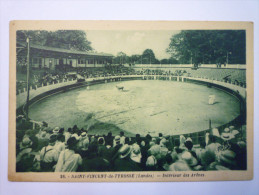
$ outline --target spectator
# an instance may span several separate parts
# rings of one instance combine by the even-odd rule
[[[124,145],[125,143],[125,139],[124,132],[122,130],[120,133],[120,144]]]
[[[132,150],[131,146],[125,144],[120,148],[118,152],[119,156],[115,161],[114,164],[114,171],[141,171],[140,167],[139,166],[135,161],[131,160],[130,155]]]
[[[32,166],[33,168],[33,163],[34,155],[32,154],[32,150],[31,145],[32,147],[32,142],[28,137],[24,137],[20,145],[20,149],[16,158],[16,171],[19,172],[24,172],[31,171]]]
[[[140,146],[136,143],[135,142],[132,146],[132,150],[130,156],[131,160],[132,160],[137,163],[140,164],[141,162],[142,154],[141,156]]]
[[[49,139],[49,144],[47,146],[43,147],[41,151],[40,152],[40,163],[41,171],[45,172],[49,172],[53,171],[54,165],[56,165],[59,156],[59,152],[55,149],[54,145],[55,145],[57,139],[57,135],[51,135]]]
[[[98,156],[98,146],[96,142],[93,142],[93,143],[89,145],[88,152],[87,156],[84,158],[80,167],[79,170],[83,172],[89,172],[106,171],[110,171],[110,162],[102,157]]]
[[[65,143],[67,143],[67,140],[71,137],[73,133],[72,128],[68,128],[67,132],[64,133],[65,137]]]
[[[113,141],[112,132],[109,132],[107,136],[105,137],[105,141],[107,145],[112,146],[113,146]]]
[[[65,140],[65,136],[62,134],[58,133],[57,135],[57,139],[55,145],[54,144],[54,149],[60,153],[61,151],[65,150],[65,146],[66,147],[64,142]]]
[[[75,137],[72,137],[68,139],[67,144],[67,149],[61,152],[55,169],[55,172],[76,172],[78,168],[78,166],[82,164],[82,159],[80,155],[75,153],[76,145],[78,141]]]

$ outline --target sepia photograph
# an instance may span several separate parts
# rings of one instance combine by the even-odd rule
[[[10,90],[9,121],[9,181],[85,181],[89,182],[140,181],[198,181],[221,180],[248,180],[253,178],[253,24],[246,22],[180,22],[102,21],[68,22],[64,25],[65,21],[11,21],[10,26]]]

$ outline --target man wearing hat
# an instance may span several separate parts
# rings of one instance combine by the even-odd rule
[[[184,151],[180,156],[179,154],[179,159],[168,167],[169,171],[189,171],[193,170],[191,168],[197,165],[198,162],[197,161],[192,155],[190,152],[186,151]]]
[[[55,127],[53,130],[53,134],[56,134],[56,136],[59,132],[60,128],[59,127]]]
[[[38,147],[37,151],[40,151],[43,147],[48,145],[49,137],[48,135],[47,137],[47,132],[45,130],[41,130],[43,131],[40,131],[38,138]]]
[[[112,132],[109,132],[107,136],[105,137],[105,141],[107,145],[112,146],[113,145],[113,141]]]
[[[89,145],[89,140],[88,136],[86,132],[82,132],[81,135],[80,135],[78,140],[79,140],[77,144],[77,150],[79,151],[82,150],[80,149],[84,147],[84,143],[88,142]]]
[[[124,145],[125,143],[125,139],[124,132],[122,130],[120,133],[120,144]]]
[[[80,155],[75,153],[76,146],[78,142],[78,140],[74,137],[72,137],[68,139],[67,144],[67,149],[61,152],[59,156],[57,164],[55,170],[55,172],[76,172],[78,168],[78,166],[82,164],[82,159]]]
[[[119,149],[118,153],[118,157],[114,162],[114,171],[141,171],[140,167],[139,167],[138,163],[137,163],[132,160],[131,160],[130,156],[132,149],[132,147],[127,144],[125,144]]]
[[[137,143],[134,143],[132,146],[132,150],[130,156],[131,160],[132,160],[137,163],[139,163],[137,164],[141,163],[142,154],[141,156],[141,154],[140,147]]]
[[[57,162],[59,156],[59,152],[55,149],[54,145],[55,145],[57,139],[57,135],[54,135],[54,134],[50,136],[49,140],[49,144],[47,146],[43,147],[41,151],[40,152],[40,163],[41,171],[44,172],[49,172],[53,171],[53,168],[54,166]]]
[[[97,172],[102,171],[100,172],[110,171],[110,162],[102,157],[98,155],[98,145],[95,141],[94,143],[90,144],[88,148],[87,154],[88,155],[83,158],[82,164],[79,168],[79,171],[82,172]]]
[[[229,128],[225,128],[223,132],[221,134],[221,138],[223,141],[222,146],[219,147],[218,150],[220,152],[227,150],[231,150],[236,153],[239,151],[239,147],[238,146],[235,142],[235,137],[232,133]]]
[[[234,136],[231,132],[229,128],[225,128],[223,132],[221,134],[221,136],[220,136],[223,141],[228,141],[234,138]]]
[[[73,132],[72,128],[67,128],[69,129],[65,132],[64,133],[65,139],[65,143],[67,143],[67,140],[72,136]]]
[[[18,172],[22,172],[29,171],[32,167],[34,156],[32,153],[32,147],[31,149],[32,141],[27,137],[25,137],[20,144],[20,151],[17,156],[16,159],[16,171]]]
[[[106,146],[105,145],[105,141],[104,137],[99,137],[97,141],[98,143],[98,155],[99,157],[103,157],[103,158],[108,160],[109,158],[108,150]]]
[[[57,139],[55,144],[54,147],[59,153],[64,150],[65,150],[65,145],[64,140],[65,142],[65,136],[62,134],[58,133],[57,135]]]
[[[120,145],[120,136],[118,135],[116,136],[115,137],[113,143],[113,147],[117,146],[115,145]]]
[[[117,158],[118,152],[118,151],[122,146],[120,143],[120,136],[119,135],[115,136],[115,137],[113,141],[113,147],[109,149],[110,154],[110,158],[113,160]]]

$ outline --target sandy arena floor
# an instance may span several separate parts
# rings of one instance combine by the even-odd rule
[[[159,132],[166,134],[174,135],[199,131],[204,130],[209,128],[209,118],[212,122],[212,127],[216,127],[233,119],[239,114],[239,102],[232,96],[220,90],[199,85],[187,83],[164,81],[127,81],[91,86],[90,89],[82,88],[64,93],[58,94],[38,102],[31,106],[30,111],[30,117],[35,120],[44,121],[48,122],[50,126],[56,126],[68,128],[75,124],[79,127],[89,128],[89,127],[98,124],[113,124],[109,126],[100,126],[95,129],[93,127],[91,131],[95,131],[100,134],[106,133],[110,130],[117,134],[120,129],[125,130],[126,134],[131,135],[138,133],[145,136],[148,132],[152,135],[158,135]],[[208,96],[212,94],[216,96],[216,102],[213,106],[208,104]],[[119,91],[115,86],[124,86],[124,91]]]

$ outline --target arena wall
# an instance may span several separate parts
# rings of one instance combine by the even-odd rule
[[[134,67],[137,68],[192,68],[193,66],[193,64],[135,64]],[[221,65],[221,68],[238,69],[246,69],[246,65],[244,64],[228,64],[224,65],[225,64]],[[216,64],[202,64],[198,66],[200,67],[198,68],[218,68]]]
[[[246,123],[246,89],[232,84],[218,81],[200,78],[187,77],[179,76],[170,76],[148,75],[128,75],[126,76],[119,76],[103,77],[87,79],[86,81],[82,82],[77,82],[77,80],[69,81],[50,85],[41,87],[36,89],[32,89],[30,92],[30,99],[29,103],[30,105],[40,100],[48,97],[55,94],[59,93],[64,92],[85,86],[88,86],[98,84],[103,84],[109,82],[113,82],[131,80],[164,80],[182,82],[192,82],[190,83],[205,85],[209,87],[214,87],[220,90],[222,90],[232,95],[238,99],[240,103],[240,115],[233,120],[216,128],[218,128],[220,132],[226,127],[231,126],[229,125],[241,126]],[[17,100],[16,102],[17,114],[25,114],[24,110],[25,110],[26,103],[27,93],[23,92],[16,96]],[[191,137],[194,141],[194,143],[198,143],[199,138],[204,137],[206,133],[210,131],[210,129],[202,130],[196,133],[186,134],[185,136]]]

